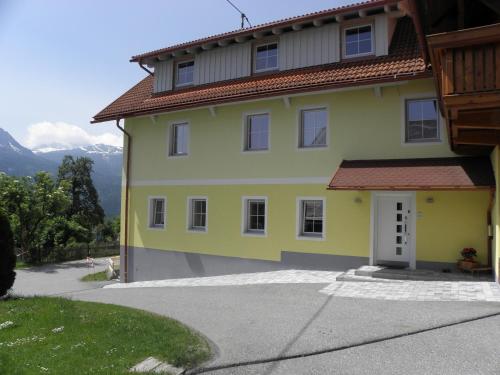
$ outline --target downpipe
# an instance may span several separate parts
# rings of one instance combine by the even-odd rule
[[[125,205],[124,226],[123,224],[124,232],[124,258],[123,277],[123,281],[128,284],[128,256],[129,232],[128,234],[129,226],[129,195],[130,167],[131,152],[132,142],[132,137],[124,128],[120,126],[120,121],[119,117],[116,121],[116,127],[123,133],[127,140],[127,152],[126,156],[125,177]]]

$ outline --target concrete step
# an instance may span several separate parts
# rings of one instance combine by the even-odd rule
[[[357,276],[370,277],[376,272],[378,272],[384,269],[385,269],[385,267],[377,266],[362,266],[355,270],[354,269],[354,274]]]

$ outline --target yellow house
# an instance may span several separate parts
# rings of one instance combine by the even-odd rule
[[[441,116],[433,77],[420,48],[415,27],[404,2],[376,0],[352,6],[328,10],[214,36],[135,56],[131,60],[148,72],[148,76],[95,116],[93,122],[115,121],[125,135],[121,230],[122,281],[131,281],[269,270],[288,268],[346,269],[368,264],[382,264],[441,270],[454,268],[463,248],[474,247],[480,263],[488,264],[489,221],[495,183],[490,157],[461,157],[450,150],[446,120]]]

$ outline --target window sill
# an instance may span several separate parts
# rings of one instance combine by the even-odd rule
[[[206,228],[205,229],[199,228],[201,229],[195,228],[189,228],[187,231],[187,232],[192,233],[197,233],[204,234],[208,232]]]
[[[300,151],[317,151],[328,150],[329,146],[327,145],[319,145],[317,146],[301,146],[297,147],[297,150]]]
[[[185,158],[189,156],[189,154],[185,153],[181,154],[169,154],[168,157],[171,158]]]
[[[249,237],[253,237],[262,238],[267,237],[267,233],[264,231],[246,231],[242,233],[242,236]]]
[[[148,226],[147,229],[150,230],[157,231],[161,231],[165,230],[165,226]]]
[[[266,149],[246,149],[242,150],[242,153],[269,153],[270,151],[270,149],[268,148]]]
[[[325,239],[324,233],[323,235],[307,235],[301,234],[297,236],[297,240],[316,241],[324,241]]]
[[[404,140],[403,145],[408,146],[423,146],[436,145],[440,145],[444,142],[440,139],[438,140],[432,140],[412,141],[405,141]]]
[[[279,67],[274,67],[276,68],[270,68],[259,70],[254,70],[253,73],[254,76],[265,75],[267,73],[279,72]]]

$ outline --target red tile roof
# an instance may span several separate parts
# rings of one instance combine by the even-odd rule
[[[319,11],[262,24],[251,27],[214,35],[156,50],[133,56],[130,61],[135,62],[141,61],[142,59],[176,51],[208,43],[244,35],[251,35],[252,33],[270,29],[276,27],[284,27],[292,25],[293,23],[304,22],[318,18],[330,17],[341,13],[345,13],[351,11],[358,11],[367,8],[371,8],[388,4],[396,4],[399,0],[369,0],[365,1],[324,10]]]
[[[490,160],[486,157],[454,157],[452,158],[408,159],[380,160],[365,160],[343,161],[333,177],[329,185],[329,189],[340,190],[450,190],[461,189],[466,190],[489,189],[496,185]]]
[[[100,122],[112,120],[119,118],[158,113],[182,109],[267,97],[277,96],[312,91],[317,91],[349,86],[378,83],[419,78],[430,75],[420,54],[413,25],[411,19],[406,17],[399,20],[389,51],[387,56],[373,57],[355,61],[342,61],[337,63],[270,74],[263,76],[248,77],[240,79],[192,87],[188,89],[170,91],[157,94],[153,94],[153,77],[148,76],[96,115],[93,122]]]

